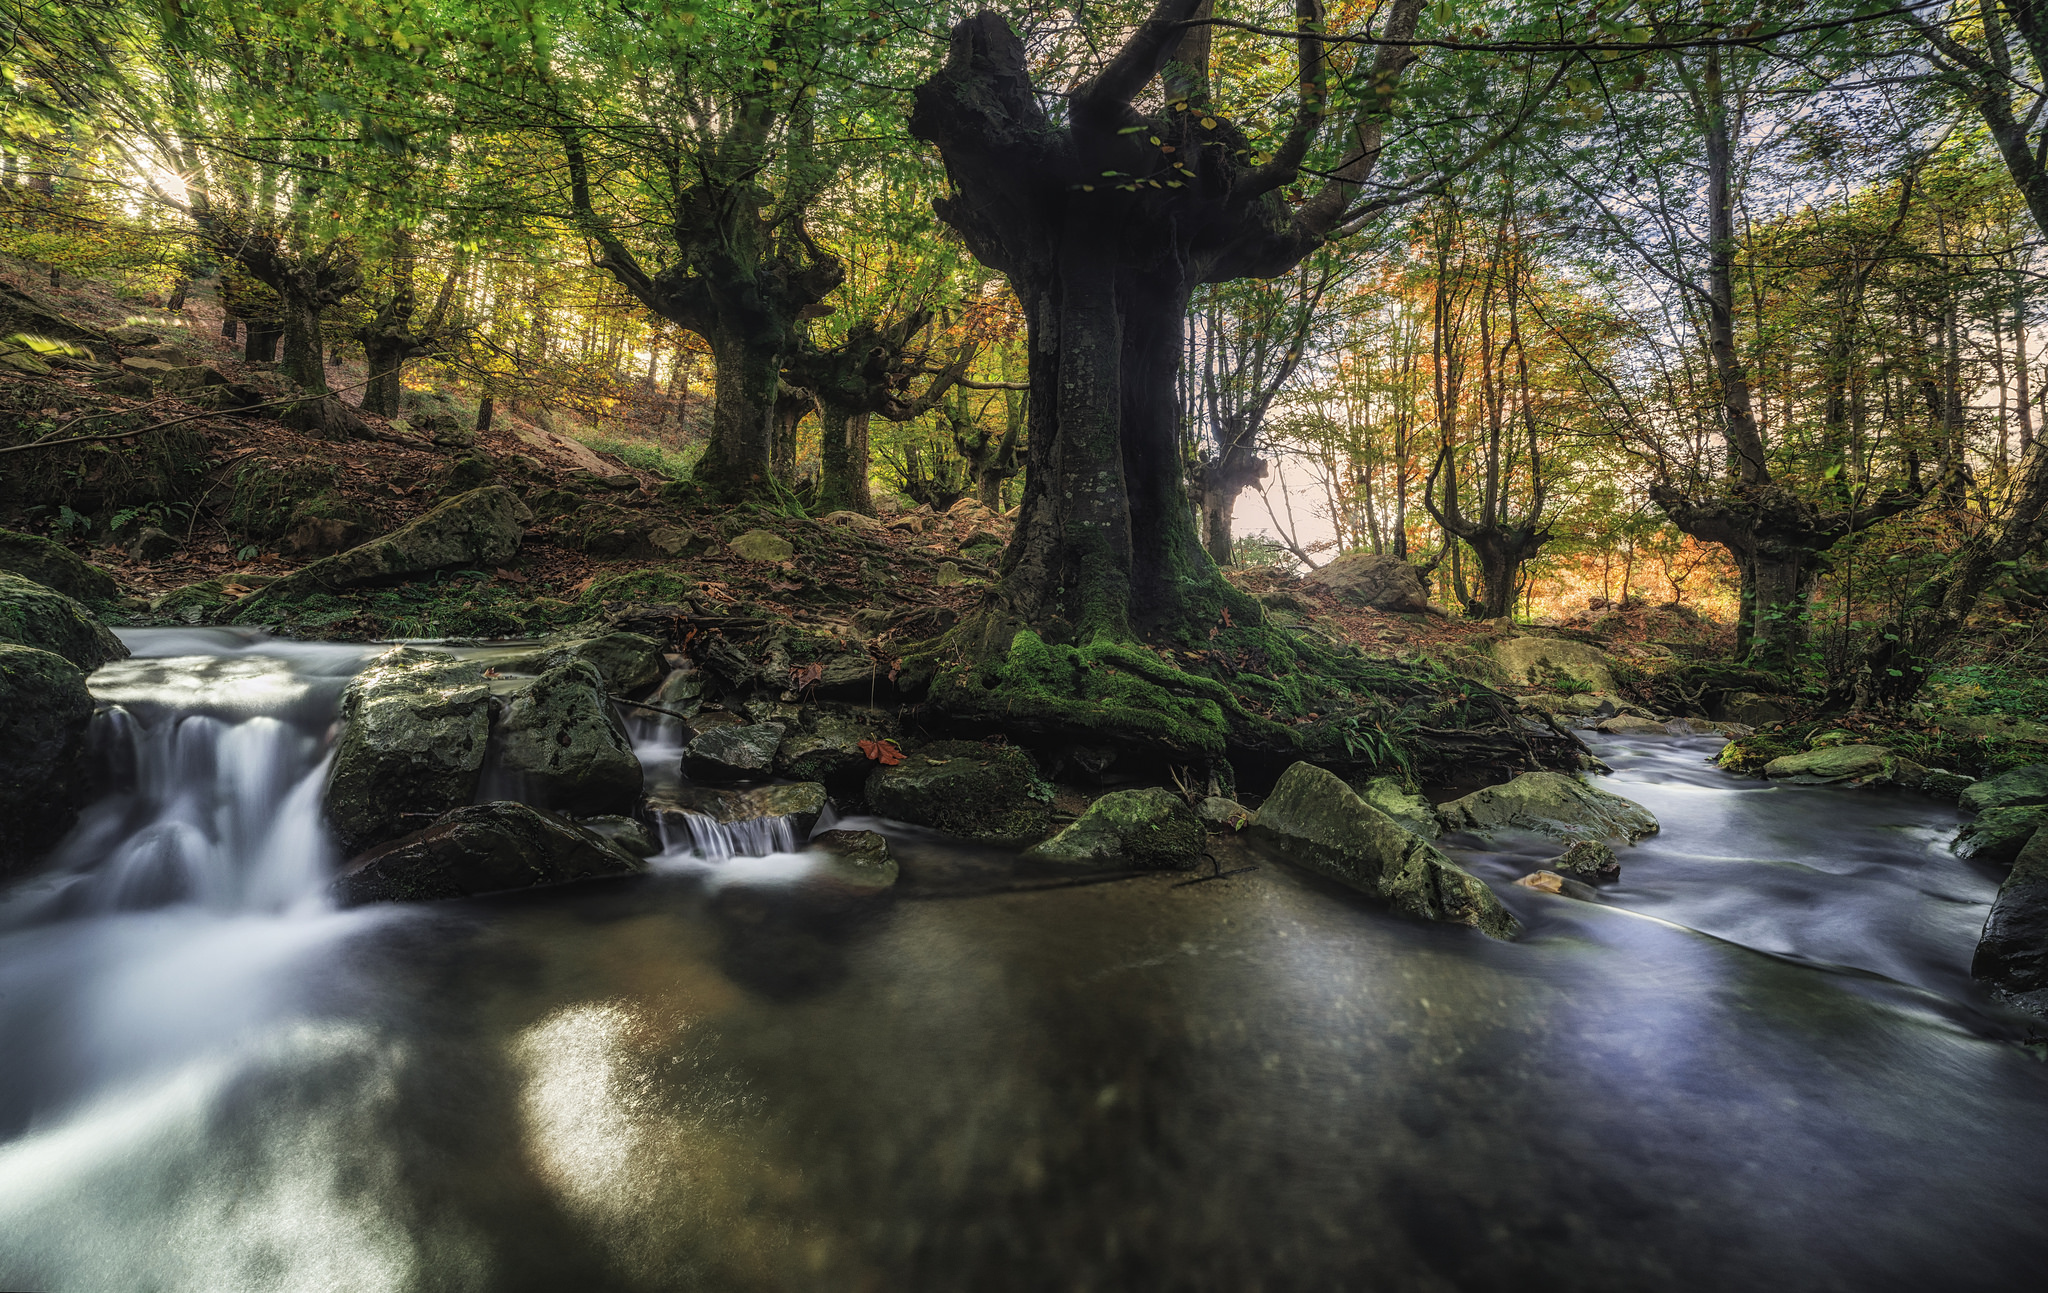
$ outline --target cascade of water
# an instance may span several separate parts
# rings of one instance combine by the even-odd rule
[[[784,816],[765,817],[732,822],[721,822],[707,815],[693,812],[663,813],[658,819],[664,853],[687,852],[705,861],[725,861],[738,857],[758,857],[795,852],[797,845],[790,817]],[[686,832],[673,831],[670,823],[679,817],[685,825]]]

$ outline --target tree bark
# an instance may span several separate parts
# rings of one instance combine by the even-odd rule
[[[810,392],[784,382],[778,392],[773,408],[773,446],[771,456],[771,467],[775,479],[786,484],[795,480],[800,423],[816,407]]]
[[[821,475],[818,508],[821,514],[845,509],[872,516],[873,510],[869,479],[868,436],[869,412],[822,397],[817,404],[821,434]]]

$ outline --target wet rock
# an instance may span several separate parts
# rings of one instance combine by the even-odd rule
[[[126,658],[130,650],[81,603],[51,588],[14,574],[0,572],[0,641],[54,653],[87,673],[110,661]]]
[[[780,722],[717,727],[697,734],[686,748],[683,760],[684,772],[694,781],[735,781],[762,778],[772,773],[776,753],[786,729]]]
[[[1387,776],[1373,779],[1356,788],[1366,802],[1409,832],[1427,840],[1434,840],[1442,834],[1442,826],[1432,805],[1422,796],[1407,789],[1398,778]]]
[[[686,718],[693,716],[701,709],[705,687],[703,675],[693,667],[675,667],[663,680],[650,699],[650,703]]]
[[[894,737],[897,726],[886,712],[878,710],[833,710],[815,706],[805,708],[799,723],[787,731],[777,751],[774,770],[780,775],[849,789],[864,779],[877,764],[861,746],[864,741],[874,745]]]
[[[1512,938],[1519,925],[1482,881],[1462,869],[1431,844],[1402,829],[1333,774],[1306,763],[1296,763],[1284,773],[1254,819],[1249,832],[1289,861],[1341,882],[1388,903],[1396,910],[1423,919],[1473,926],[1496,938]]]
[[[398,646],[380,657],[345,690],[340,709],[342,729],[325,792],[325,813],[345,855],[397,838],[473,798],[489,738],[489,692],[480,666],[439,653]]]
[[[0,874],[27,862],[55,843],[72,824],[86,795],[81,763],[94,706],[81,669],[57,654],[25,645],[0,644]]]
[[[622,815],[601,815],[579,819],[574,823],[581,828],[595,834],[635,857],[646,858],[661,852],[661,844],[654,831],[647,823],[636,818]]]
[[[596,667],[586,660],[570,660],[548,669],[510,699],[497,728],[499,768],[527,802],[580,816],[630,812],[639,802],[644,774],[623,726],[605,692],[603,679]]]
[[[862,894],[878,893],[892,887],[899,877],[899,868],[889,851],[886,838],[873,831],[834,830],[820,833],[810,840],[810,851],[828,856],[832,860],[816,877],[834,887]]]
[[[159,527],[145,525],[138,534],[129,549],[132,559],[146,562],[159,560],[176,552],[180,546],[177,539]]]
[[[1967,811],[1982,813],[1991,809],[2048,803],[2048,764],[2032,764],[2005,772],[1973,783],[1959,795],[1959,806]]]
[[[110,602],[120,595],[113,577],[107,571],[82,559],[63,546],[43,537],[0,529],[0,572],[10,573],[44,586],[82,603]]]
[[[1971,975],[2037,1013],[2048,1013],[2048,829],[2038,829],[2017,856],[1994,901],[1972,961]]]
[[[778,563],[790,560],[794,554],[793,546],[786,539],[769,531],[756,529],[742,533],[728,543],[729,549],[746,560],[767,563]]]
[[[274,576],[240,573],[181,586],[150,601],[149,608],[153,614],[176,617],[188,623],[199,623],[210,618],[222,608],[233,604],[242,596],[273,581]]]
[[[307,566],[246,598],[240,617],[247,617],[258,607],[314,593],[368,585],[449,568],[502,566],[516,554],[530,513],[510,489],[499,484],[461,494],[385,536]]]
[[[608,839],[522,803],[494,802],[457,808],[424,829],[358,857],[338,874],[331,888],[338,902],[347,908],[373,902],[433,900],[519,890],[644,871],[644,863]]]
[[[629,695],[652,684],[661,678],[666,667],[660,643],[651,638],[633,632],[614,632],[594,638],[573,641],[553,648],[542,655],[542,664],[549,666],[573,660],[586,661],[596,668],[605,687],[613,694]]]
[[[1553,687],[1574,680],[1596,693],[1612,693],[1615,689],[1610,656],[1595,647],[1569,639],[1523,636],[1499,640],[1492,645],[1493,659],[1513,683],[1538,687]]]
[[[1204,850],[1204,833],[1200,819],[1177,794],[1158,787],[1114,792],[1096,799],[1078,819],[1025,854],[1028,859],[1065,866],[1103,868],[1186,869],[1193,866]]]
[[[1596,725],[1596,730],[1609,735],[1671,735],[1673,725],[1655,720],[1623,714],[1604,719]]]
[[[2048,823],[2048,804],[2014,804],[1986,809],[1960,832],[1953,849],[1958,855],[1989,864],[2002,865],[2012,863],[2038,829]]]
[[[1570,840],[1619,838],[1631,843],[1660,829],[1654,815],[1637,803],[1589,785],[1574,776],[1546,771],[1525,773],[1500,786],[1488,787],[1438,807],[1439,818],[1447,829],[1488,837],[1501,830],[1518,830]]]
[[[1253,813],[1235,800],[1219,796],[1210,796],[1203,799],[1194,809],[1196,816],[1208,829],[1234,831],[1241,830],[1251,819]]]
[[[1339,556],[1305,576],[1303,582],[1335,594],[1340,600],[1389,612],[1423,613],[1428,609],[1427,593],[1419,572],[1405,560],[1395,557],[1369,553],[1350,553]]]
[[[1036,842],[1049,832],[1053,790],[1039,776],[1029,756],[1019,749],[957,741],[935,743],[913,752],[897,767],[878,767],[867,777],[866,794],[871,809],[882,816],[932,828],[963,838],[994,844],[1018,845]]]
[[[1889,778],[1892,753],[1884,747],[1866,744],[1844,744],[1815,749],[1774,759],[1762,770],[1767,778],[1803,785],[1828,784],[1849,781],[1861,782]]]
[[[1550,862],[1549,869],[1561,873],[1577,876],[1583,879],[1612,881],[1619,878],[1621,870],[1616,853],[1606,842],[1594,840],[1579,840],[1570,845],[1565,852]]]
[[[695,813],[726,825],[781,817],[788,819],[793,838],[801,844],[814,828],[830,802],[825,787],[817,782],[805,782],[736,789],[691,785],[663,792],[662,798],[649,803],[649,811],[660,821],[675,813]],[[665,821],[670,839],[679,838],[685,832],[681,821]]]
[[[1553,871],[1541,870],[1518,878],[1514,881],[1516,885],[1544,892],[1560,895],[1564,893],[1564,878]]]

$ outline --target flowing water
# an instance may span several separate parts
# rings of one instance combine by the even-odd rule
[[[715,856],[774,844],[716,835],[674,850],[645,878],[494,899],[336,913],[320,897],[330,859],[315,816],[335,697],[371,651],[195,633],[128,634],[140,657],[97,674],[99,756],[120,788],[88,813],[52,868],[0,895],[0,1288],[38,1290],[963,1289],[2036,1289],[2048,1245],[2048,1067],[2017,1041],[2028,1029],[1971,985],[1966,966],[1997,877],[1948,855],[1954,809],[1908,797],[1739,783],[1707,765],[1715,740],[1596,738],[1616,789],[1656,811],[1664,833],[1623,854],[1624,878],[1585,903],[1510,886],[1541,855],[1462,851],[1527,924],[1516,944],[1403,920],[1271,859],[1239,875],[1017,890],[1002,859],[895,831],[905,877],[894,899],[855,901],[804,884],[800,857]],[[638,731],[649,767],[669,770],[676,732]]]

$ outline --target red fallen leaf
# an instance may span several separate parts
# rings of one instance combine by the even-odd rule
[[[528,577],[520,573],[502,568],[497,568],[494,573],[498,577],[513,583],[522,584],[528,581]]]
[[[1230,614],[1227,608],[1224,608],[1222,612],[1223,624],[1224,627],[1232,627],[1232,623]]]
[[[801,691],[813,686],[821,680],[824,668],[821,662],[814,662],[808,665],[790,668],[789,673],[792,688]]]
[[[895,766],[904,762],[905,754],[891,742],[865,739],[858,742],[858,747],[865,757],[884,766]]]

